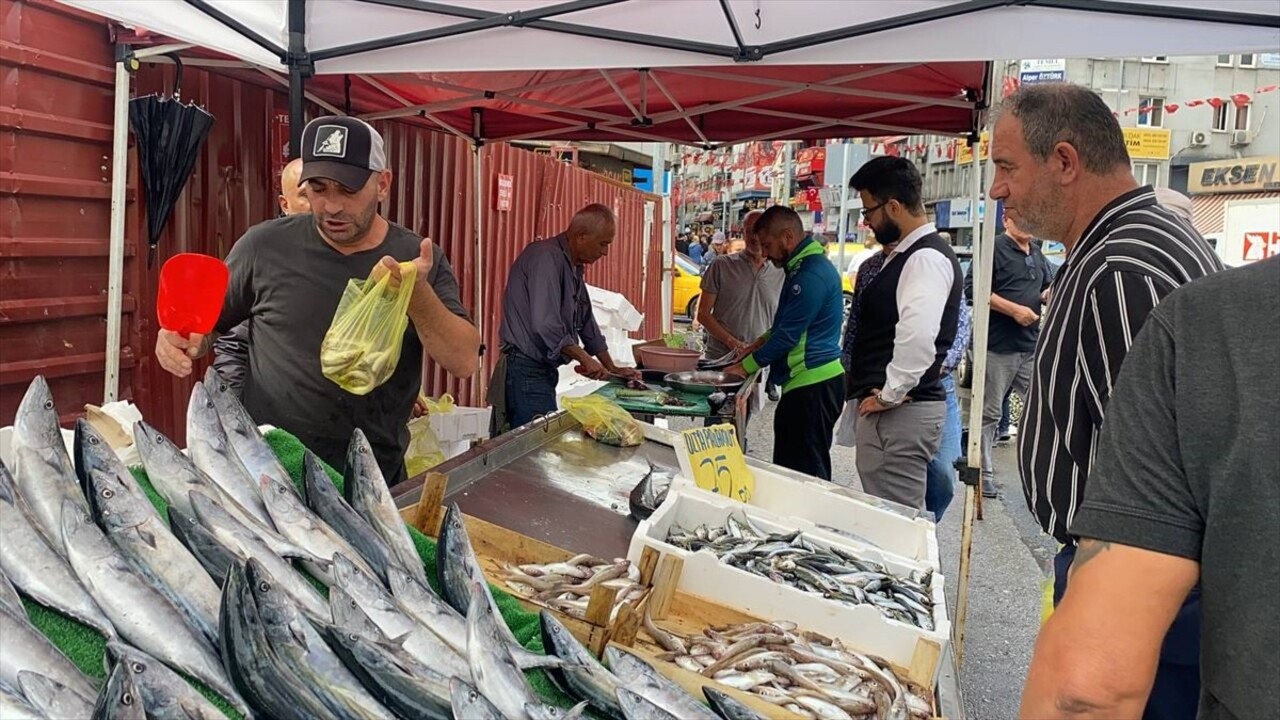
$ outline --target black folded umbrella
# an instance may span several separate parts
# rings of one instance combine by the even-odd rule
[[[203,109],[192,104],[183,104],[179,99],[182,71],[180,62],[173,96],[151,95],[130,100],[130,121],[138,147],[148,225],[148,267],[153,264],[160,235],[192,171],[202,145],[215,119]]]

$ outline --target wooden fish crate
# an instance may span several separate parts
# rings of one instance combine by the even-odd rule
[[[531,564],[544,564],[566,561],[578,553],[549,544],[464,513],[464,520],[470,540],[482,570],[491,584],[504,590],[533,612],[544,610],[551,612],[585,645],[599,657],[610,640],[627,646],[634,643],[648,595],[622,603],[615,615],[612,611],[618,589],[598,586],[593,589],[584,618],[578,618],[524,596],[506,585],[508,574],[504,567]],[[428,472],[420,503],[401,512],[404,520],[432,538],[438,538],[444,512],[442,504],[445,476]],[[648,587],[648,579],[642,575],[641,585]]]

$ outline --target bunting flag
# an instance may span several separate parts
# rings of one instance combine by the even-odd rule
[[[1019,78],[1014,76],[1004,76],[1002,83],[1002,100],[1007,98],[1019,89],[1021,82]]]
[[[1230,97],[1232,102],[1237,108],[1242,108],[1248,105],[1253,101],[1250,95],[1246,93],[1236,93]]]
[[[1179,110],[1180,106],[1177,104],[1172,103],[1164,105],[1164,109],[1166,113],[1171,115],[1175,113]]]

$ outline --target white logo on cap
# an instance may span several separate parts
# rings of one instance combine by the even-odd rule
[[[346,153],[347,128],[333,125],[322,125],[317,131],[314,152],[315,156],[345,157]]]

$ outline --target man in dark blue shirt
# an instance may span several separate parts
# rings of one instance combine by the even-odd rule
[[[490,387],[490,403],[494,406],[493,435],[527,423],[537,416],[557,410],[556,391],[560,366],[577,361],[579,373],[596,380],[608,379],[610,373],[631,376],[636,371],[615,366],[594,316],[584,276],[584,267],[605,257],[617,231],[613,212],[601,204],[590,204],[579,211],[562,234],[530,244],[520,253],[510,271],[503,299],[503,315],[500,331],[501,352]]]

